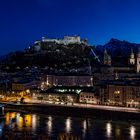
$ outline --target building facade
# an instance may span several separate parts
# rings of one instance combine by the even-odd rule
[[[93,86],[93,77],[91,76],[55,76],[55,85],[58,86],[82,86],[86,87]]]
[[[96,97],[95,93],[91,92],[81,92],[79,98],[79,102],[82,103],[96,104],[98,104],[99,101],[98,100],[97,95]]]
[[[45,42],[54,42],[58,44],[65,44],[63,45],[73,44],[78,43],[76,44],[87,43],[87,42],[81,40],[80,36],[64,36],[64,38],[62,39],[50,39],[43,37],[42,36],[42,41]]]
[[[140,106],[140,88],[138,84],[134,83],[127,83],[123,81],[113,81],[106,83],[101,86],[100,91],[100,101],[102,101],[102,104],[107,105],[119,106],[130,107],[135,107],[139,108]]]

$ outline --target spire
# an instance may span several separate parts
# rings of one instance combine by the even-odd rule
[[[134,55],[133,48],[131,48],[131,52],[130,57],[132,60],[134,57]]]
[[[137,56],[138,57],[140,58],[140,47],[138,47],[138,51]]]
[[[136,72],[139,73],[140,73],[140,47],[138,47],[138,51],[136,61]]]
[[[107,50],[105,48],[104,53],[105,54],[107,54]]]
[[[140,47],[138,47],[138,54],[140,54]]]
[[[110,55],[108,55],[106,48],[104,51],[103,61],[104,65],[111,65],[111,59]]]
[[[131,54],[133,54],[133,48],[131,48]]]
[[[115,80],[118,80],[119,79],[118,74],[116,71],[115,76]]]

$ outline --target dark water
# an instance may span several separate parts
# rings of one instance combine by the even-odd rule
[[[130,122],[126,121],[126,122],[119,121],[101,120],[89,118],[64,117],[60,116],[53,116],[38,114],[27,114],[12,112],[7,112],[5,115],[5,120],[4,118],[0,118],[0,139],[2,140],[7,139],[5,138],[10,139],[10,138],[14,140],[19,139],[24,139],[25,135],[27,140],[27,136],[34,140],[40,139],[45,140],[64,140],[62,139],[69,140],[130,140],[140,140],[140,123],[138,122]]]

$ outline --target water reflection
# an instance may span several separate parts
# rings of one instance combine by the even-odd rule
[[[4,107],[2,107],[2,114],[4,114]]]
[[[18,120],[17,121],[17,125],[19,129],[22,129],[23,125],[23,117],[19,116]]]
[[[25,127],[29,127],[28,128],[32,126],[32,117],[29,113],[29,115],[25,115],[23,116],[24,120]]]
[[[8,126],[9,125],[10,117],[10,113],[7,113],[6,116],[6,120],[5,124]]]
[[[66,133],[69,133],[71,130],[71,119],[69,118],[67,118],[65,123],[66,127]]]
[[[17,122],[20,116],[20,113],[17,113],[16,116]]]
[[[136,132],[135,134],[136,128],[133,126],[131,126],[130,129],[130,137],[132,140],[136,139],[135,138]]]
[[[84,133],[86,131],[87,127],[87,120],[84,120],[83,123],[83,127]]]
[[[48,118],[47,125],[48,135],[51,135],[52,129],[52,117],[50,115]]]
[[[44,135],[49,139],[51,140],[60,138],[74,138],[88,140],[93,140],[91,139],[97,140],[102,139],[106,140],[113,139],[118,139],[116,140],[123,139],[132,139],[130,140],[140,139],[140,134],[137,132],[140,132],[140,124],[138,123],[135,124],[130,122],[124,122],[114,121],[98,120],[90,118],[79,118],[69,117],[51,116],[35,114],[28,114],[12,112],[8,112],[5,116],[5,119],[0,119],[0,138],[1,140],[1,136],[5,133],[5,130],[12,131],[13,133],[17,132],[21,134],[22,136],[23,132],[32,132],[36,137],[39,135]]]
[[[10,113],[11,120],[12,118],[13,120],[16,116],[16,113],[14,112],[12,113]]]
[[[37,125],[36,119],[36,115],[26,114],[22,114],[14,112],[10,113],[9,111],[7,114],[6,112],[5,121],[5,125],[8,126],[10,127],[8,128],[19,128],[17,129],[21,130],[25,127],[28,128],[32,128],[33,132],[36,128],[36,123]]]
[[[0,125],[0,137],[2,135],[4,124],[4,122],[1,122]]]
[[[32,117],[32,130],[35,131],[36,131],[37,123],[37,118],[35,114],[33,114]]]
[[[116,126],[115,131],[116,137],[119,137],[121,132],[120,129],[120,127],[118,126]]]
[[[83,139],[84,139],[86,135],[87,125],[87,120],[84,120],[83,123]]]
[[[106,125],[106,133],[108,138],[110,138],[112,133],[112,126],[110,122],[109,121]]]

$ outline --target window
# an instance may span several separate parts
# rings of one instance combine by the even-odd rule
[[[118,90],[113,92],[115,93],[113,94],[120,94],[120,91]]]

